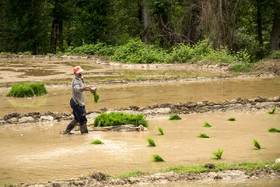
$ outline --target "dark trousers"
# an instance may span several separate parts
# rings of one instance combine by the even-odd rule
[[[87,122],[85,106],[80,106],[80,105],[75,103],[75,102],[72,97],[70,101],[70,105],[73,110],[74,119],[70,122],[66,129],[66,131],[70,133],[70,132],[79,122],[80,126],[80,129],[81,133],[88,133],[87,126]]]

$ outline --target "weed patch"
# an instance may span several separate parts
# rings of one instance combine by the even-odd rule
[[[170,120],[181,120],[182,118],[177,114],[174,114],[170,115],[169,121]]]
[[[245,63],[246,64],[236,64],[231,67],[230,70],[236,72],[250,72],[252,68],[249,64]]]
[[[280,129],[273,128],[269,128],[268,131],[269,132],[280,132]]]
[[[201,138],[211,138],[209,136],[203,133],[198,136],[196,137]]]
[[[147,138],[148,143],[150,147],[156,147],[156,145],[153,139],[149,138]]]
[[[109,113],[103,113],[96,117],[93,125],[96,127],[113,126],[123,125],[128,124],[138,125],[143,125],[144,127],[148,127],[148,121],[144,119],[144,118],[143,114],[133,115],[135,114],[127,114],[120,112],[113,112]]]
[[[269,114],[274,114],[276,110],[276,109],[275,105],[272,110],[267,112]]]
[[[40,83],[30,82],[28,83],[20,83],[13,85],[13,86],[10,91],[9,90],[8,96],[19,97],[31,97],[35,95],[38,96],[42,95],[47,93],[47,91],[45,87],[44,83]]]
[[[94,140],[93,142],[90,143],[93,144],[104,144],[102,141],[97,139],[98,140]]]
[[[208,128],[213,126],[207,122],[206,121],[202,127],[208,127]]]
[[[159,135],[164,135],[164,132],[162,128],[160,127],[158,127],[158,129],[160,133]]]
[[[165,161],[161,156],[157,155],[153,155],[153,161],[158,162],[165,162]]]
[[[212,153],[215,157],[216,158],[212,158],[217,160],[221,159],[222,155],[224,150],[218,149],[217,151]]]

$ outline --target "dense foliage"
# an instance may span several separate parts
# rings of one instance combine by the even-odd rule
[[[9,90],[8,96],[19,97],[31,97],[35,95],[37,96],[42,95],[47,93],[47,91],[45,87],[44,83],[38,83],[30,82],[28,83],[20,83],[13,85],[13,86],[10,91]]]
[[[127,114],[120,112],[112,112],[110,113],[103,113],[96,117],[93,125],[97,127],[112,126],[124,125],[129,124],[138,125],[142,125],[146,127],[148,126],[148,121],[144,119],[143,114],[133,115],[135,114]]]
[[[280,14],[280,0],[237,0],[167,0],[76,0],[38,0],[34,1],[24,0],[0,0],[0,52],[27,54],[36,54],[59,53],[66,51],[77,54],[92,54],[104,56],[109,56],[112,60],[138,63],[167,62],[186,62],[206,59],[210,61],[233,62],[239,61],[246,62],[254,62],[264,57],[279,58]]]

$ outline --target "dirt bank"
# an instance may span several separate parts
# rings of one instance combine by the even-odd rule
[[[280,97],[266,98],[259,97],[254,99],[238,98],[230,101],[226,100],[221,102],[201,101],[203,102],[172,103],[166,103],[153,105],[144,107],[132,106],[125,108],[119,108],[111,109],[103,108],[98,111],[88,111],[87,115],[93,114],[91,115],[94,117],[102,112],[118,111],[130,113],[143,113],[147,116],[165,115],[174,113],[181,114],[199,113],[214,112],[239,111],[254,111],[264,109],[270,109],[275,106],[280,108]],[[55,113],[50,111],[45,113],[33,112],[25,114],[15,113],[7,114],[2,118],[0,118],[0,125],[18,124],[31,123],[35,123],[47,121],[52,121],[56,120],[59,121],[64,120],[68,120],[72,119],[72,114],[69,112]]]
[[[169,183],[176,182],[193,182],[197,181],[208,184],[214,183],[217,181],[226,183],[229,182],[233,183],[243,182],[247,180],[251,180],[264,179],[271,180],[275,179],[279,180],[280,176],[280,171],[270,168],[266,168],[262,169],[253,169],[252,171],[238,170],[234,170],[214,171],[199,173],[190,173],[188,172],[179,174],[174,172],[160,173],[149,175],[144,175],[139,177],[117,178],[111,178],[100,172],[93,172],[90,176],[86,177],[82,177],[79,179],[75,179],[55,181],[50,181],[45,183],[27,184],[23,184],[17,186],[39,187],[44,186],[48,187],[77,186],[116,186],[147,185],[153,185]]]

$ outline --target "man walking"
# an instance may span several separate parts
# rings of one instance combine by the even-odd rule
[[[71,131],[79,122],[81,134],[86,133],[88,133],[87,124],[86,112],[85,108],[84,99],[85,93],[83,92],[87,91],[96,92],[96,88],[92,88],[89,86],[85,86],[83,79],[82,74],[84,71],[80,66],[76,66],[73,68],[74,76],[72,82],[72,97],[70,101],[70,105],[73,110],[74,119],[70,122],[63,134],[70,134]]]

